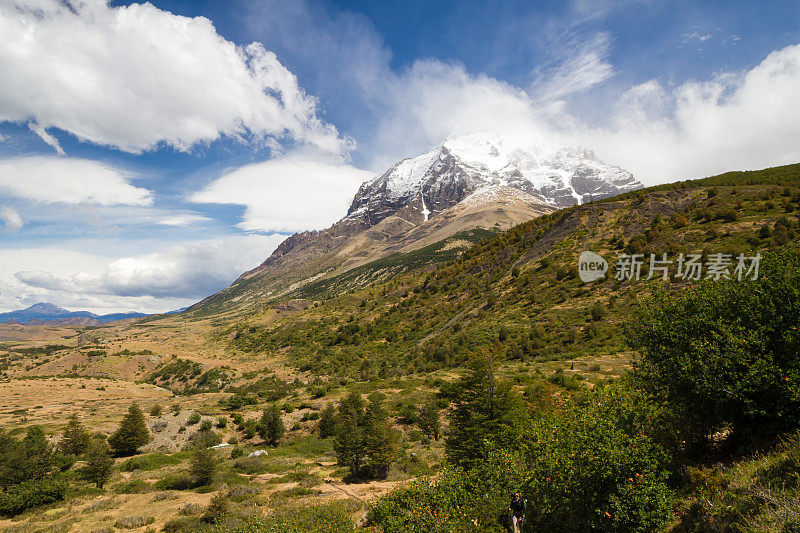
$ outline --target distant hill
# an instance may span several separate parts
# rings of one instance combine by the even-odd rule
[[[139,318],[149,316],[144,313],[134,312],[100,315],[87,311],[71,311],[50,303],[37,303],[25,309],[8,312],[0,314],[0,323],[11,323],[35,325],[97,325],[129,318]]]

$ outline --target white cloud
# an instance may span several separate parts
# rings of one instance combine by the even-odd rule
[[[181,213],[173,215],[158,220],[159,224],[167,226],[175,226],[182,227],[194,225],[200,223],[211,221],[209,217],[191,213]]]
[[[800,45],[793,45],[771,53],[753,69],[740,73],[724,73],[709,81],[684,83],[670,91],[654,80],[633,87],[621,97],[615,109],[612,125],[607,128],[572,132],[587,145],[596,147],[609,160],[626,167],[646,183],[652,183],[701,177],[733,169],[756,169],[800,161],[800,101],[796,98],[800,91]]]
[[[147,189],[135,187],[128,182],[128,176],[119,170],[91,160],[43,156],[31,156],[0,159],[0,193],[17,198],[52,203],[65,203],[69,204],[88,203],[103,205],[152,205],[152,195]]]
[[[256,42],[242,47],[222,38],[208,19],[177,16],[147,3],[111,7],[106,0],[0,0],[0,70],[4,77],[0,89],[0,121],[25,122],[50,145],[60,151],[59,143],[47,130],[55,127],[73,134],[81,139],[135,153],[166,144],[185,151],[197,143],[208,143],[223,135],[245,138],[287,137],[337,154],[348,147],[334,128],[317,117],[317,100],[302,91],[295,76],[279,62],[275,55]]]
[[[76,298],[90,298],[97,303],[107,296],[114,305],[111,309],[135,309],[134,304],[145,301],[159,311],[170,310],[178,299],[185,305],[214,293],[233,282],[240,274],[260,264],[286,236],[276,235],[236,236],[172,246],[164,250],[144,255],[112,259],[60,249],[6,250],[0,251],[0,260],[10,259],[0,269],[0,292],[7,297],[17,295],[12,304],[0,299],[5,308],[15,308],[31,301],[74,302],[64,307],[75,307]],[[65,258],[62,264],[54,260],[55,257]]]
[[[41,126],[35,122],[29,122],[28,125],[29,129],[38,135],[45,143],[54,148],[59,155],[65,155],[65,153],[57,139],[47,132],[46,129]]]
[[[562,60],[556,65],[552,67],[535,71],[532,92],[538,100],[545,101],[557,100],[575,94],[583,92],[606,81],[615,74],[615,70],[607,59],[611,39],[607,33],[599,33],[589,40],[580,42],[571,46],[564,54]]]
[[[201,203],[236,204],[246,206],[244,217],[239,226],[247,231],[263,231],[292,232],[313,229],[323,229],[344,216],[360,183],[373,175],[369,172],[362,170],[333,159],[306,153],[293,153],[286,156],[239,168],[225,174],[192,196],[191,201]]]
[[[2,227],[5,232],[15,232],[22,228],[23,224],[23,220],[16,210],[8,206],[2,205],[4,206],[0,206],[0,221],[2,221]]]

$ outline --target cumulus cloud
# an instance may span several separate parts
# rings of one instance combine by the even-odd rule
[[[800,45],[793,45],[769,54],[761,63],[744,72],[721,74],[710,80],[685,83],[669,90],[656,80],[637,85],[623,94],[615,108],[611,126],[601,129],[574,132],[584,143],[595,147],[609,159],[628,168],[648,183],[700,177],[734,169],[754,169],[800,161],[800,108],[796,95],[800,93]]]
[[[0,193],[12,197],[49,203],[64,203],[71,204],[88,203],[106,206],[113,205],[151,205],[153,201],[151,192],[146,189],[133,186],[129,183],[127,174],[119,170],[95,161],[73,158],[63,158],[51,156],[31,156],[0,159]]]
[[[140,298],[168,298],[200,299],[221,289],[233,282],[241,273],[258,265],[270,254],[285,237],[281,235],[248,235],[193,242],[188,244],[173,246],[165,250],[140,256],[119,258],[111,261],[99,272],[85,271],[53,273],[50,269],[22,270],[14,272],[14,279],[28,287],[58,293],[77,295],[109,295],[115,297]]]
[[[15,232],[22,228],[23,224],[23,220],[17,211],[11,207],[3,205],[4,206],[0,206],[0,220],[2,223],[3,230],[10,233]]]
[[[59,141],[46,130],[57,128],[71,133],[83,140],[136,153],[165,144],[186,151],[197,143],[208,143],[224,135],[242,138],[287,138],[338,153],[348,147],[334,127],[317,117],[317,100],[303,92],[293,74],[280,63],[275,54],[256,42],[242,47],[222,38],[206,17],[186,18],[159,9],[149,3],[113,7],[105,0],[0,0],[0,72],[4,73],[0,91],[0,121],[23,122],[60,153]]]
[[[344,215],[360,183],[372,176],[370,172],[353,167],[338,160],[322,157],[318,154],[292,153],[287,156],[245,166],[228,172],[190,197],[191,201],[201,203],[236,204],[246,206],[244,217],[239,226],[247,231],[282,232],[292,232],[313,229],[322,229],[330,225]]]

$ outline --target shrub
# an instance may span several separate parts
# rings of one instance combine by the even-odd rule
[[[159,452],[155,452],[130,458],[120,464],[120,471],[130,471],[139,470],[146,471],[155,470],[166,466],[180,463],[180,459],[174,456],[164,454]]]
[[[113,486],[113,491],[118,494],[133,494],[149,492],[152,487],[149,483],[141,479],[134,479],[121,482]]]
[[[188,490],[193,488],[195,482],[193,477],[188,474],[176,474],[178,475],[169,474],[156,481],[155,488],[162,491],[177,490]]]
[[[114,527],[122,529],[131,529],[140,528],[155,522],[155,518],[151,516],[135,515],[130,517],[120,518],[115,522]]]
[[[63,500],[68,487],[67,482],[59,478],[46,478],[19,483],[8,486],[0,494],[0,515],[14,516],[34,507]]]
[[[155,404],[150,410],[149,412],[150,416],[157,417],[161,416],[163,411],[163,410],[160,404]]]
[[[195,411],[191,413],[191,414],[187,421],[186,425],[194,425],[200,422],[201,420],[201,415],[197,412]]]
[[[642,361],[638,371],[642,386],[671,407],[672,425],[689,453],[701,453],[709,446],[712,434],[725,429],[731,429],[730,443],[748,444],[765,438],[769,439],[800,423],[800,364],[796,355],[800,348],[800,253],[793,250],[783,250],[770,255],[762,262],[759,280],[706,282],[677,293],[660,292],[638,310],[635,324],[629,333],[630,343],[642,351]]]

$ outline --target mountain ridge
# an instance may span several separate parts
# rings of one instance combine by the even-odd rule
[[[40,302],[27,308],[8,312],[0,313],[0,323],[14,323],[24,325],[98,325],[128,318],[141,318],[149,315],[143,313],[136,312],[114,313],[100,315],[87,311],[71,311],[50,303]]]
[[[449,139],[433,150],[398,162],[382,174],[361,184],[345,217],[326,229],[297,233],[285,239],[261,265],[244,273],[229,287],[192,306],[192,310],[220,306],[230,308],[242,305],[249,306],[289,293],[306,283],[341,274],[347,270],[398,252],[410,252],[464,231],[479,229],[501,231],[556,209],[639,189],[643,186],[627,171],[599,160],[592,151],[581,147],[561,147],[553,145],[516,146],[493,134],[475,134]]]

